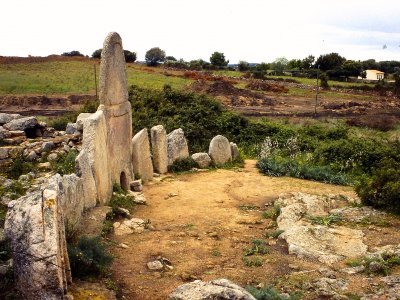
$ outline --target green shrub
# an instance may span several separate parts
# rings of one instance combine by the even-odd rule
[[[362,176],[356,184],[355,189],[362,201],[366,205],[370,205],[377,208],[384,208],[394,210],[398,212],[400,211],[400,163],[394,161],[388,160],[383,162],[380,168],[374,170],[371,176],[366,175]]]
[[[108,215],[108,219],[112,220],[113,219],[120,215],[121,215],[121,210],[120,212],[119,208],[123,208],[128,210],[131,211],[133,210],[135,206],[135,202],[134,201],[133,196],[130,195],[118,185],[114,183],[113,188],[113,193],[109,203],[109,205],[112,209],[109,216]]]
[[[113,258],[108,252],[105,246],[100,237],[90,237],[82,236],[76,245],[68,245],[68,254],[69,256],[72,274],[75,277],[81,278],[88,277],[96,277],[105,275],[111,265]]]
[[[268,287],[262,288],[259,289],[251,286],[247,286],[246,289],[249,293],[253,295],[257,300],[297,300],[301,299],[301,294],[289,294],[288,296],[280,294],[277,290],[272,287]]]
[[[263,265],[263,260],[259,257],[258,256],[252,257],[248,257],[244,256],[243,258],[242,256],[242,260],[245,266],[250,267],[259,267]]]
[[[280,205],[276,204],[271,209],[267,210],[262,213],[262,218],[267,219],[273,219],[271,220],[276,221],[279,216],[281,212],[281,210]]]
[[[11,165],[8,169],[6,173],[10,178],[17,179],[22,175],[28,173],[33,170],[34,170],[34,164],[29,162],[25,162],[22,156],[20,156],[13,160]]]
[[[168,166],[168,171],[171,172],[177,173],[178,172],[190,171],[193,167],[194,168],[198,167],[197,163],[190,157],[186,157],[188,158],[180,159],[176,160],[171,166]]]
[[[61,175],[71,174],[76,172],[76,165],[75,161],[77,156],[78,156],[78,152],[75,150],[71,150],[65,155],[60,156],[54,164],[53,162],[53,168],[55,172],[60,174]]]
[[[48,122],[48,126],[53,128],[58,131],[65,131],[68,123],[73,123],[75,122],[78,115],[78,112],[70,112],[68,113],[67,113],[62,116],[58,116],[49,120]]]

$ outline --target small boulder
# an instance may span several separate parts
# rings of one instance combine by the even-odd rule
[[[210,156],[206,153],[196,153],[192,155],[192,159],[198,164],[199,168],[207,168],[210,166],[211,160]]]
[[[154,260],[156,261],[151,261],[147,263],[147,266],[149,270],[155,271],[159,271],[163,269],[163,264],[158,260]]]
[[[237,285],[226,279],[219,279],[208,282],[197,280],[193,282],[182,285],[177,288],[168,296],[167,300],[184,300],[188,299],[195,300],[216,299],[223,300],[256,300],[251,294],[241,287]]]
[[[54,148],[55,146],[54,142],[50,141],[49,142],[45,142],[43,143],[41,148],[41,152],[48,152]]]
[[[3,126],[4,128],[10,131],[23,131],[30,128],[34,128],[38,123],[36,117],[31,117],[33,116],[29,117],[25,117],[14,119],[7,123]]]
[[[77,132],[77,127],[76,123],[68,123],[66,127],[66,134],[75,134],[73,133]]]
[[[0,113],[0,125],[2,125],[11,122],[11,121],[23,117],[19,114],[14,114]]]
[[[30,151],[26,158],[26,160],[31,162],[35,161],[38,157],[38,156],[35,151],[31,150],[33,151]]]
[[[53,153],[49,154],[47,158],[49,162],[50,161],[56,161],[58,157],[57,153]]]
[[[231,146],[228,139],[225,137],[221,135],[216,135],[211,141],[209,147],[209,154],[211,158],[216,165],[222,165],[232,160]]]
[[[0,159],[5,159],[9,157],[9,149],[5,147],[1,147],[0,150]]]

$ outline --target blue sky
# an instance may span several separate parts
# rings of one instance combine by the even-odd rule
[[[224,52],[232,64],[242,60],[253,62],[270,62],[278,57],[295,58],[303,58],[310,54],[317,56],[324,53],[337,52],[349,59],[400,60],[400,2],[393,0],[372,1],[368,0],[305,0],[301,1],[291,0],[268,1],[256,0],[139,0],[115,0],[111,1],[97,0],[2,0],[1,6],[2,14],[0,21],[0,55],[11,56],[43,56],[76,50],[89,55],[95,50],[102,47],[102,42],[109,31],[118,31],[123,38],[124,48],[138,53],[138,58],[143,59],[146,51],[152,47],[157,46],[165,50],[167,54],[187,60],[202,58],[207,60],[214,51]]]

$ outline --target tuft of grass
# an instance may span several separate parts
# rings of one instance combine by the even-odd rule
[[[243,204],[245,205],[240,205],[239,208],[244,211],[255,211],[260,209],[260,207],[255,205],[247,204]]]
[[[244,250],[244,256],[260,255],[264,255],[269,253],[269,249],[265,241],[260,239],[256,239],[252,241],[251,246],[251,247]]]
[[[272,232],[267,234],[266,237],[270,237],[275,239],[279,237],[284,231],[285,230],[276,230]]]
[[[363,260],[358,258],[354,258],[356,259],[349,259],[345,261],[346,265],[348,265],[350,267],[358,267],[362,265],[363,265]]]
[[[247,286],[246,289],[249,293],[253,295],[257,300],[297,300],[301,299],[301,293],[294,293],[287,295],[283,295],[279,293],[276,289],[272,287],[256,288],[252,286]]]
[[[281,210],[280,205],[276,204],[273,208],[267,210],[262,213],[262,218],[267,219],[273,219],[271,220],[276,221],[279,216],[281,212]]]
[[[244,256],[243,258],[242,256],[242,260],[245,266],[250,267],[259,267],[263,265],[263,262],[261,258],[257,256],[253,257],[248,257]]]
[[[317,224],[325,226],[329,226],[328,227],[335,223],[341,222],[342,221],[342,217],[339,215],[331,214],[327,216],[309,216],[309,220],[313,223],[311,224]]]

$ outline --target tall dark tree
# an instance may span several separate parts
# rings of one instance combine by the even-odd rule
[[[165,61],[166,55],[165,56],[165,51],[160,49],[159,47],[154,47],[147,51],[145,55],[145,59],[148,66],[155,66],[159,64],[161,62]]]
[[[302,65],[304,69],[310,69],[312,68],[315,61],[315,57],[312,55],[310,55],[308,56],[302,60]]]
[[[77,56],[85,56],[78,51],[75,50],[70,52],[65,52],[60,55],[65,56],[70,56],[68,57]]]
[[[334,70],[340,68],[341,68],[342,64],[347,60],[345,58],[341,56],[337,53],[332,53],[324,55],[320,55],[316,62],[315,63],[314,67],[317,69],[319,65],[319,68],[324,71],[330,70]]]
[[[250,66],[248,62],[244,61],[239,61],[238,66],[238,70],[242,72],[248,71],[250,68]]]
[[[215,52],[211,55],[210,60],[211,64],[216,67],[224,67],[228,65],[229,62],[230,61],[225,59],[224,53],[219,52]]]

